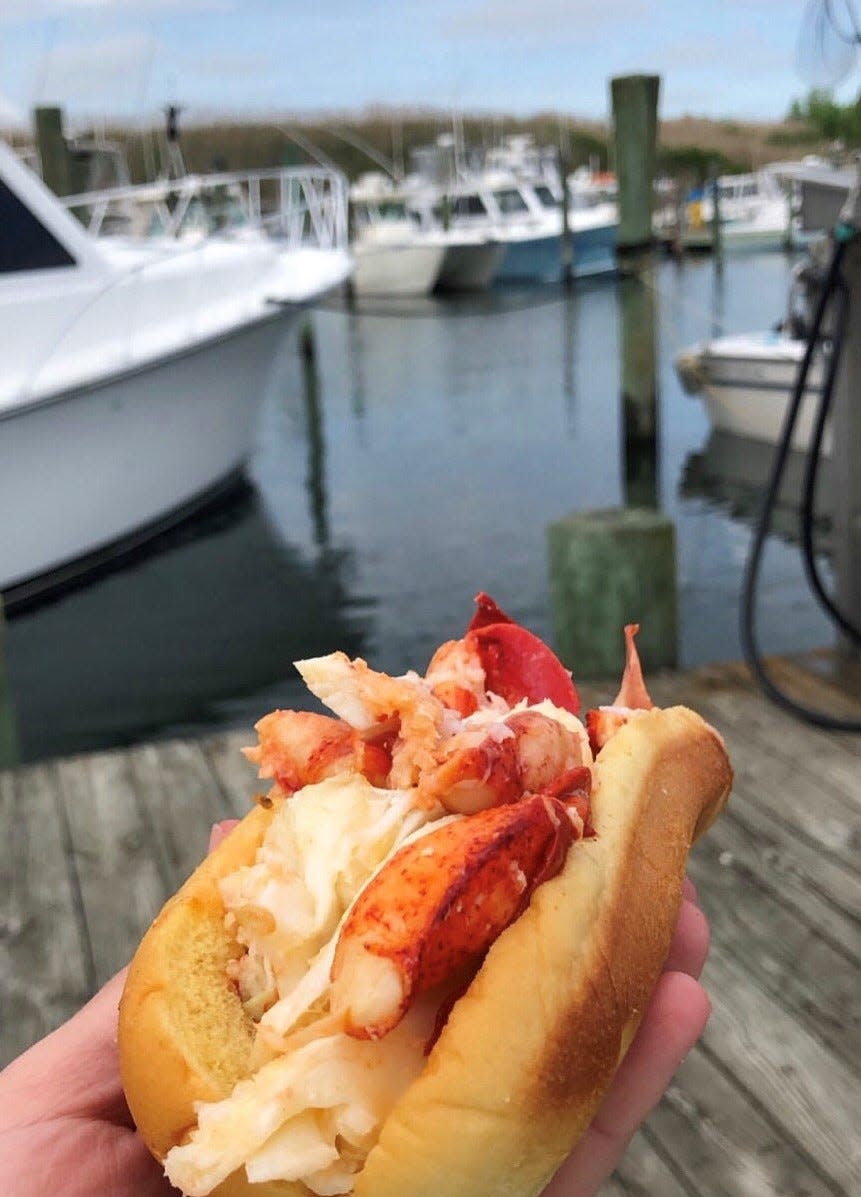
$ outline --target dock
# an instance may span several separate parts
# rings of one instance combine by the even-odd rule
[[[683,675],[663,674],[649,684],[658,704],[688,703],[713,723],[726,739],[737,777],[729,809],[693,852],[689,870],[713,929],[712,947],[704,978],[714,1009],[706,1034],[604,1188],[600,1197],[855,1197],[861,1187],[861,736],[830,733],[800,723],[764,700],[740,665],[721,665]],[[0,1065],[76,1011],[94,990],[125,964],[152,916],[202,858],[212,823],[245,813],[257,779],[239,749],[253,739],[249,728],[191,741],[167,741],[27,766],[0,774]],[[826,667],[780,660],[772,668],[806,701],[844,715],[861,716],[861,688],[836,684]],[[608,701],[610,693],[586,691],[585,702]]]

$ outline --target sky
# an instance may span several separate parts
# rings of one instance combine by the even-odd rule
[[[730,119],[782,119],[793,98],[805,96],[814,81],[798,69],[799,35],[809,25],[811,0],[517,0],[0,0],[0,123],[26,116],[35,103],[61,103],[71,115],[107,120],[151,117],[170,101],[184,105],[186,116],[352,112],[372,106],[431,107],[464,112],[502,112],[518,115],[550,110],[601,121],[608,117],[608,79],[617,74],[647,72],[661,75],[660,116],[670,118],[688,114]],[[834,93],[845,101],[861,87],[861,58]]]

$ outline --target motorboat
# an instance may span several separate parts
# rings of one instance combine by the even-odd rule
[[[439,205],[420,202],[420,196],[409,189],[399,190],[394,181],[378,173],[371,173],[360,177],[351,189],[352,245],[355,262],[354,289],[358,295],[424,295],[435,289],[465,291],[483,290],[493,281],[506,250],[499,240],[486,231],[450,228]]]
[[[390,180],[374,172],[361,177],[350,189],[351,246],[355,261],[355,270],[352,281],[353,290],[359,295],[420,296],[429,294],[436,286],[445,255],[445,245],[423,236],[420,219],[408,209],[405,199],[394,193]]]
[[[257,412],[277,350],[304,306],[343,282],[352,267],[346,242],[345,192],[331,189],[326,203],[343,209],[308,212],[310,189],[297,190],[292,241],[263,235],[179,237],[94,236],[8,147],[0,142],[0,352],[4,366],[0,389],[0,496],[0,591],[12,595],[50,588],[58,578],[83,569],[130,539],[144,539],[202,503],[241,469],[252,447]]]
[[[711,185],[691,192],[684,207],[680,241],[683,248],[694,250],[713,249],[715,202],[716,192],[721,246],[727,251],[740,250],[756,251],[798,249],[807,242],[793,209],[791,194],[781,184],[777,175],[767,169],[751,173],[721,176]]]
[[[500,243],[505,250],[494,278],[496,283],[553,283],[562,280],[565,253],[561,191],[555,192],[550,183],[520,178],[507,172],[482,171],[430,194],[423,202],[438,212],[445,204],[447,225],[451,230],[483,235]],[[568,211],[574,276],[582,276],[615,270],[616,218],[608,219],[606,211]]]
[[[801,264],[794,272],[786,317],[774,328],[747,333],[722,336],[694,346],[678,354],[675,361],[676,370],[687,392],[702,397],[712,428],[772,445],[779,440],[787,407],[807,345],[811,298],[822,275],[814,261]],[[829,350],[825,341],[813,359],[793,436],[792,448],[805,450],[810,442],[823,382],[824,356]],[[830,454],[830,435],[826,426],[823,451]]]

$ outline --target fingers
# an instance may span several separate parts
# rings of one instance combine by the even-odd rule
[[[112,978],[78,1013],[11,1063],[0,1078],[0,1095],[8,1085],[8,1092],[16,1094],[15,1103],[3,1104],[2,1126],[25,1125],[34,1117],[91,1116],[125,1124],[128,1118],[119,1079],[116,1056],[117,1009],[125,978],[125,969]],[[58,1076],[63,1078],[62,1086],[55,1083]]]
[[[210,833],[210,837],[207,851],[210,853],[223,841],[240,820],[237,819],[227,819],[213,825]]]
[[[690,900],[683,900],[680,910],[674,936],[664,968],[668,972],[679,972],[688,974],[691,978],[699,978],[706,960],[710,943],[710,929],[705,914]]]
[[[703,1033],[711,1008],[707,995],[698,982],[684,972],[667,972],[660,979],[636,1037],[593,1123],[545,1192],[544,1197],[592,1197],[602,1182],[612,1173],[632,1136],[660,1099],[681,1062]]]

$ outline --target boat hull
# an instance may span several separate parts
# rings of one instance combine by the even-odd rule
[[[580,229],[573,229],[573,273],[575,277],[586,277],[617,272],[617,260],[616,256],[618,227],[616,223]]]
[[[712,427],[737,436],[771,444],[778,443],[803,352],[803,345],[799,343],[792,352],[757,353],[749,355],[711,352],[708,348],[679,356],[677,367],[687,388],[701,396]],[[821,364],[814,360],[796,423],[792,443],[794,449],[805,450],[810,444],[822,382]],[[827,428],[823,446],[825,453],[830,452],[830,437]]]
[[[502,243],[489,241],[483,244],[448,245],[437,282],[438,289],[455,291],[474,291],[487,289],[498,273],[506,253],[506,248]]]
[[[529,239],[508,242],[506,254],[496,277],[496,282],[530,282],[553,283],[562,280],[564,263],[561,231]],[[616,272],[616,252],[617,230],[615,224],[574,230],[570,233],[574,277],[588,277]]]
[[[4,512],[19,514],[0,523],[0,588],[3,592],[39,577],[50,590],[52,573],[102,550],[108,550],[146,527],[164,527],[173,512],[178,520],[198,498],[241,469],[252,448],[257,416],[276,354],[290,324],[296,319],[296,309],[286,309],[179,353],[94,384],[59,393],[0,418],[0,478]]]
[[[366,245],[356,244],[353,248],[355,266],[352,282],[353,291],[358,295],[397,296],[419,296],[429,294],[436,285],[446,252],[445,246],[436,244],[414,245],[401,244],[387,245]]]

